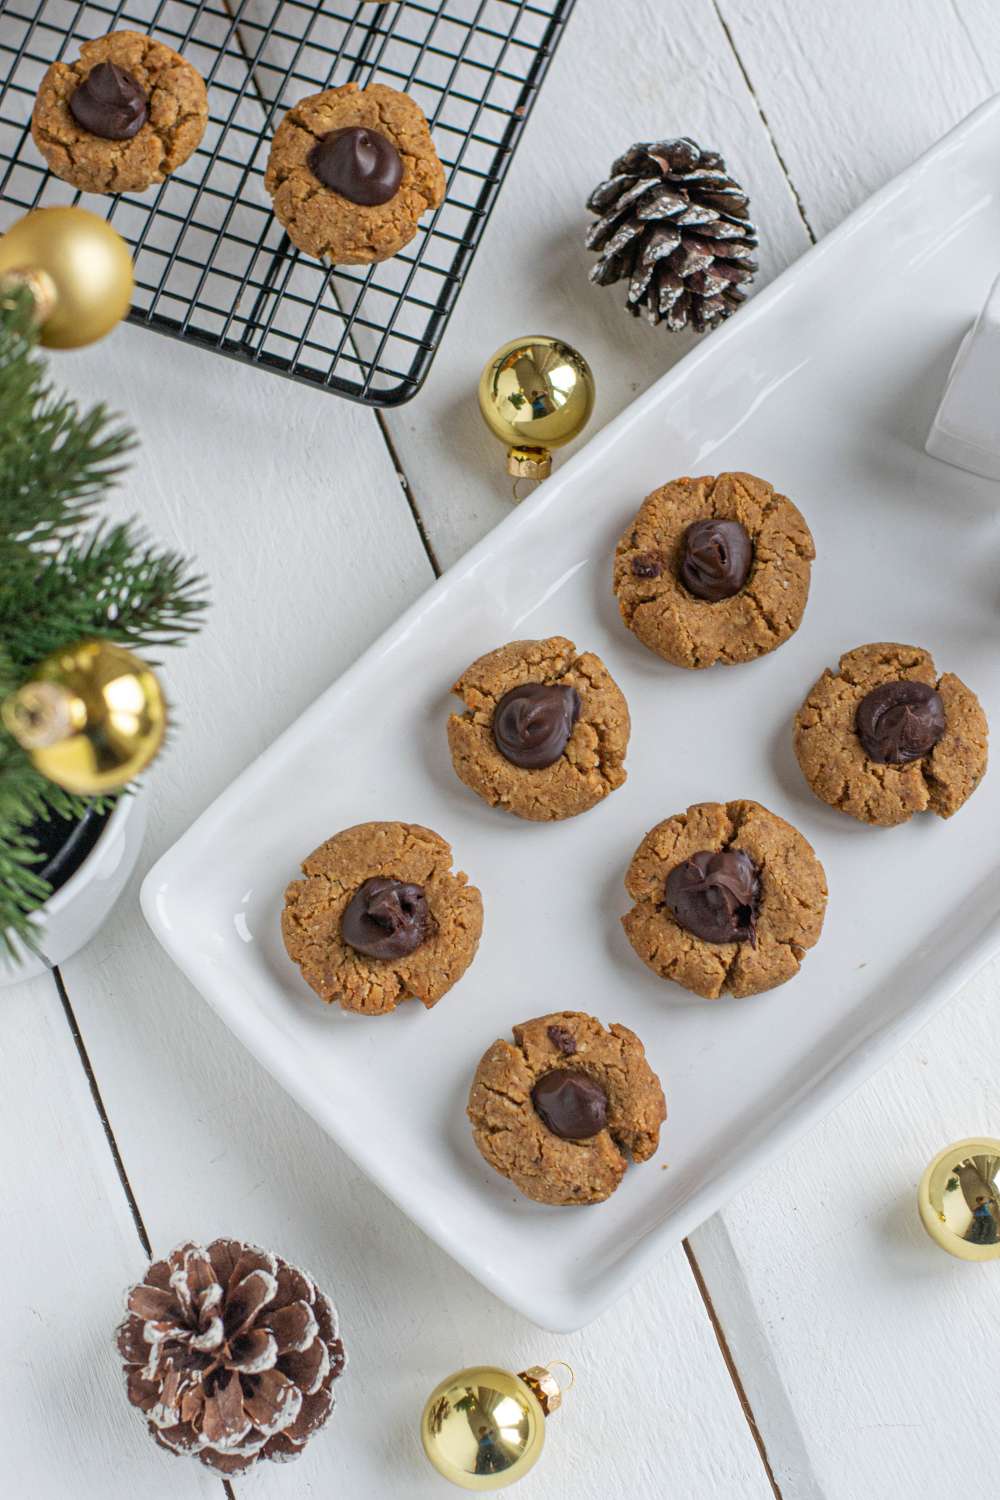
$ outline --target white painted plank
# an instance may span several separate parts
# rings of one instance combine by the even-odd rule
[[[834,6],[790,0],[719,0],[719,6],[817,238],[836,225],[844,216],[908,164],[994,90],[977,49],[952,6],[932,0],[846,0]]]
[[[812,1243],[797,1240],[782,1254],[783,1215],[762,1212],[776,1197],[771,1181],[748,1194],[740,1227],[765,1225],[749,1244],[743,1241],[729,1214],[695,1240],[772,1458],[788,1494],[854,1497],[873,1493],[931,1495],[947,1473],[949,1423],[942,1420],[938,1401],[943,1387],[964,1397],[967,1411],[981,1409],[989,1398],[989,1376],[970,1382],[966,1340],[947,1342],[948,1315],[935,1326],[935,1378],[924,1384],[910,1372],[924,1369],[917,1336],[906,1360],[892,1361],[892,1347],[906,1341],[906,1330],[885,1314],[878,1325],[888,1356],[873,1366],[867,1329],[875,1308],[835,1280],[827,1264],[808,1282],[842,1310],[834,1339],[810,1336],[811,1327],[824,1328],[810,1300],[797,1298],[801,1262],[812,1254]],[[977,59],[942,7],[901,8],[852,6],[848,15],[815,7],[728,6],[724,8],[779,144],[818,232],[828,228],[977,103],[989,89]],[[464,380],[452,382],[453,402],[440,404],[447,420],[426,433],[415,406],[391,417],[391,426],[440,550],[449,556],[449,545],[436,531],[435,498],[450,490],[451,473],[433,446],[445,429],[455,434],[459,496],[474,510],[476,493],[466,477],[495,449],[479,434],[472,405],[476,360],[468,356],[463,342]],[[808,1203],[812,1222],[823,1215],[824,1173],[807,1150],[796,1171],[783,1176],[787,1194]],[[831,1171],[845,1174],[865,1135],[849,1123],[830,1137]],[[503,198],[452,325],[441,360],[464,316],[504,210]],[[855,1274],[857,1283],[883,1286],[878,1252],[864,1224],[857,1226],[872,1252]],[[507,297],[479,297],[472,330],[510,312]],[[874,1387],[888,1426],[864,1437]],[[910,1401],[919,1408],[920,1432],[892,1426]],[[435,468],[425,481],[415,452],[422,442]],[[725,1242],[731,1230],[730,1257],[711,1253],[712,1235]],[[970,1327],[971,1293],[951,1327]],[[795,1307],[799,1341],[781,1341]],[[426,389],[430,397],[440,386],[441,361]],[[961,1119],[949,1131],[953,1136],[978,1127]],[[544,94],[528,133],[536,129],[547,105]],[[946,1408],[957,1420],[964,1402],[955,1398]],[[800,1426],[817,1437],[806,1447],[799,1438]],[[858,1432],[863,1435],[857,1457],[847,1460]],[[931,1259],[927,1275],[950,1275]],[[508,322],[487,345],[515,331]],[[872,88],[872,78],[891,80],[884,89]],[[744,50],[747,28],[753,31],[753,49]],[[516,162],[505,193],[519,181]],[[546,284],[546,306],[553,306],[553,287]],[[564,254],[567,235],[552,236]],[[533,176],[545,172],[534,157]],[[904,1119],[907,1092],[899,1091]]]
[[[99,394],[140,428],[145,446],[115,510],[138,511],[157,538],[194,554],[212,579],[213,609],[209,629],[189,650],[173,654],[163,675],[178,721],[173,741],[152,773],[150,853],[162,846],[433,577],[372,415],[136,329],[122,328],[107,344],[54,363],[54,376],[87,402]],[[125,1402],[110,1344],[124,1286],[143,1269],[144,1257],[57,1001],[48,984],[5,993],[1,1010],[6,1126],[1,1145],[7,1274],[15,1277],[14,1362],[4,1366],[17,1383],[3,1400],[3,1453],[23,1482],[9,1491],[35,1498],[220,1494],[218,1483],[156,1451]],[[211,1172],[200,1168],[216,1151],[211,1123],[218,1052],[240,1056],[238,1046],[215,1027],[207,1044],[197,1024],[182,1034],[171,995],[174,977],[141,920],[134,882],[93,962],[89,999],[114,1037],[119,1088],[110,1089],[112,1107],[123,1090],[145,1124],[139,1142],[154,1147],[139,1185],[147,1202],[159,1198],[161,1182],[176,1207],[159,1249],[191,1232],[184,1209],[188,1177],[200,1179],[209,1202],[217,1201]],[[250,1083],[246,1066],[224,1137],[240,1134]],[[262,1175],[279,1173],[287,1142],[274,1140]],[[187,1047],[202,1049],[196,1085],[186,1078]],[[159,962],[159,1005],[151,1005],[147,969]],[[229,1203],[215,1221],[222,1229],[240,1218]],[[172,1124],[177,1114],[190,1116],[190,1136]],[[118,944],[126,945],[134,964],[121,968]]]
[[[127,1402],[113,1335],[123,1310],[125,1289],[145,1265],[145,1257],[53,980],[46,976],[5,991],[0,998],[0,1076],[3,1080],[3,1127],[0,1133],[0,1260],[4,1289],[2,1356],[0,1360],[0,1462],[4,1495],[44,1500],[86,1495],[109,1500],[221,1500],[221,1486],[207,1474],[191,1473],[185,1486],[171,1485],[169,1472],[147,1462],[151,1443]]]
[[[87,394],[97,390],[136,417],[146,443],[125,502],[140,505],[154,532],[196,552],[215,582],[216,608],[211,632],[170,664],[168,680],[182,726],[169,755],[157,768],[148,860],[427,582],[430,574],[371,416],[124,329],[111,344],[64,363],[59,372]],[[155,1243],[160,1251],[181,1237],[229,1230],[273,1244],[312,1265],[339,1297],[353,1340],[353,1369],[361,1374],[337,1441],[317,1446],[298,1474],[306,1492],[383,1493],[399,1478],[413,1494],[441,1492],[416,1450],[415,1421],[423,1393],[449,1365],[480,1357],[525,1362],[542,1354],[538,1333],[508,1315],[416,1233],[248,1061],[161,956],[137,918],[133,888],[99,943],[66,970]],[[630,1314],[645,1336],[638,1354],[656,1370],[647,1393],[649,1426],[683,1432],[688,1408],[710,1413],[717,1440],[693,1465],[678,1442],[675,1477],[681,1485],[693,1473],[702,1495],[767,1494],[759,1462],[690,1276],[678,1255],[666,1272],[676,1375],[660,1364],[663,1340],[652,1333],[645,1307]],[[599,1425],[611,1387],[627,1421],[634,1402],[615,1371],[619,1322],[608,1319],[593,1381],[582,1359],[577,1432]],[[655,1492],[663,1466],[654,1450],[639,1449],[624,1463],[637,1495]],[[198,1483],[199,1471],[178,1465],[149,1445],[143,1474]],[[387,1429],[382,1410],[359,1395],[385,1383],[385,1401],[408,1417]],[[623,1466],[611,1453],[593,1482],[605,1490]],[[553,1467],[534,1484],[532,1492],[554,1494],[564,1471]],[[276,1494],[284,1474],[259,1480]]]
[[[188,987],[128,924],[119,923],[105,936],[115,960],[102,959],[100,942],[71,968],[73,990],[116,1106],[112,1112],[154,1244],[163,1250],[179,1238],[232,1232],[274,1247],[309,1267],[339,1305],[351,1361],[330,1431],[315,1442],[296,1469],[296,1494],[321,1496],[335,1490],[347,1500],[404,1492],[415,1500],[433,1500],[442,1490],[420,1453],[416,1427],[423,1398],[448,1370],[479,1361],[520,1367],[543,1358],[566,1357],[577,1371],[578,1384],[551,1429],[547,1461],[522,1488],[527,1500],[558,1500],[571,1471],[580,1500],[602,1500],[617,1485],[638,1500],[652,1500],[665,1490],[711,1500],[767,1500],[771,1492],[683,1256],[679,1251],[610,1313],[579,1335],[556,1339],[505,1309],[414,1229],[242,1053]],[[160,1048],[145,1072],[160,1098],[137,1110],[128,1088],[135,1055],[148,1039]],[[254,1491],[278,1500],[289,1480],[283,1469],[259,1474]],[[693,1412],[713,1433],[711,1444],[688,1442]],[[120,1020],[141,984],[144,1014]],[[165,1043],[157,1034],[169,1011],[170,1035]]]
[[[421,397],[385,417],[438,556],[446,566],[508,513],[511,500],[502,447],[483,427],[475,401],[481,366],[498,345],[524,332],[558,334],[583,351],[594,369],[599,395],[588,435],[616,414],[694,345],[695,335],[673,335],[627,315],[624,286],[596,289],[587,280],[595,256],[582,243],[590,217],[583,204],[616,155],[637,139],[686,134],[723,153],[732,172],[747,187],[762,239],[760,285],[807,248],[809,238],[711,0],[664,6],[660,0],[632,0],[626,8],[597,0],[579,0],[534,109]]]
[[[350,1500],[400,1491],[430,1500],[441,1488],[419,1453],[415,1426],[424,1394],[449,1369],[477,1359],[522,1362],[564,1354],[579,1366],[580,1389],[552,1430],[550,1461],[523,1492],[540,1500],[562,1494],[571,1454],[587,1441],[589,1458],[577,1481],[582,1500],[599,1500],[623,1475],[637,1498],[659,1494],[661,1482],[710,1500],[738,1493],[761,1500],[771,1491],[681,1251],[593,1331],[557,1343],[505,1310],[408,1224],[248,1058],[161,953],[137,914],[134,883],[111,923],[86,953],[66,965],[66,977],[126,1165],[157,1251],[184,1237],[231,1233],[266,1243],[309,1266],[339,1301],[353,1360],[332,1434],[315,1444],[296,1472],[297,1495],[337,1493]],[[371,414],[127,329],[110,344],[59,367],[76,389],[99,388],[140,422],[145,446],[129,490],[156,535],[195,549],[215,583],[216,606],[208,632],[169,662],[168,679],[182,727],[154,777],[146,866],[245,763],[287,723],[427,581],[430,572]],[[655,1440],[588,1445],[604,1414],[607,1431],[634,1431],[638,1422]],[[713,1441],[690,1452],[683,1436],[693,1411],[712,1427]],[[261,1494],[288,1493],[280,1470],[258,1479]],[[150,1448],[149,1473],[173,1461]]]
[[[154,767],[151,823],[161,828],[167,816],[175,833],[191,821],[197,809],[289,724],[434,578],[374,416],[356,406],[130,326],[99,347],[61,359],[56,372],[69,390],[91,400],[96,392],[138,430],[142,447],[126,484],[115,500],[116,511],[138,515],[156,538],[192,556],[209,578],[212,606],[207,628],[195,642],[170,656],[165,676],[180,727],[176,743]],[[181,741],[198,744],[197,766],[182,766]]]
[[[907,1495],[922,1500],[953,1490],[958,1439],[963,1473],[975,1473],[991,1462],[988,1440],[972,1429],[968,1415],[988,1408],[996,1383],[991,1360],[977,1349],[982,1330],[995,1321],[1000,1289],[988,1274],[966,1276],[925,1237],[915,1212],[915,1185],[926,1162],[947,1140],[996,1130],[1000,1037],[994,1009],[1000,970],[996,964],[978,977],[914,1043],[782,1162],[691,1239],[784,1494],[800,1500],[861,1500],[872,1495]],[[975,0],[952,9],[934,4],[824,7],[722,0],[722,10],[813,228],[822,234],[978,103],[997,82],[995,57],[996,23]]]
[[[968,1430],[968,1412],[984,1409],[990,1385],[970,1380],[968,1348],[994,1312],[985,1273],[945,1262],[913,1224],[887,1236],[879,1227],[887,1193],[909,1193],[925,1157],[947,1138],[995,1126],[996,1043],[985,1020],[958,1049],[947,1067],[936,1054],[931,1117],[924,1068],[904,1057],[695,1241],[787,1498],[937,1493],[951,1473],[949,1433]],[[537,1358],[539,1336],[504,1312],[413,1231],[248,1063],[127,917],[118,920],[73,971],[74,992],[124,1134],[127,1160],[151,1196],[169,1181],[168,1201],[151,1212],[160,1248],[187,1233],[230,1227],[297,1253],[328,1279],[365,1348],[354,1347],[357,1397],[347,1385],[337,1428],[296,1471],[299,1493],[318,1493],[335,1472],[346,1496],[408,1485],[421,1462],[408,1428],[424,1389],[450,1366],[472,1358]],[[591,291],[577,239],[586,217],[577,205],[610,155],[670,111],[666,126],[728,149],[736,74],[716,43],[700,56],[710,21],[692,6],[670,48],[623,46],[594,0],[583,0],[541,98],[424,397],[392,418],[392,429],[442,555],[449,560],[506,511],[499,449],[479,429],[472,390],[483,354],[535,315],[589,352],[612,402],[597,420],[619,408],[683,346],[626,318],[612,291]],[[975,59],[937,7],[893,7],[895,34],[858,10],[834,37],[822,8],[810,6],[791,41],[757,7],[725,5],[725,14],[816,228],[826,228],[977,101]],[[579,1339],[582,1391],[553,1426],[547,1464],[523,1492],[556,1495],[567,1468],[553,1462],[604,1408],[606,1425],[657,1433],[656,1446],[630,1442],[633,1493],[758,1494],[761,1478],[714,1383],[714,1353],[690,1304],[691,1288],[672,1261],[650,1282]],[[596,141],[571,165],[580,178],[571,195],[535,149],[523,193],[542,175],[546,189],[500,240],[505,211],[543,120],[550,139],[581,80],[623,115],[622,141],[610,140],[606,113],[587,113]],[[178,741],[172,815],[156,822],[151,847],[160,847],[235,770],[241,752],[213,742],[237,699],[227,684],[213,731],[201,704],[181,702],[194,753],[182,766]],[[683,1426],[669,1443],[663,1418],[720,1407],[728,1412],[718,1467],[692,1476]],[[328,677],[320,665],[295,692],[305,662],[290,670],[284,714],[273,699],[250,732],[258,749]],[[280,612],[300,613],[280,560],[265,559],[258,578],[277,568],[274,635],[282,660],[304,650],[302,618],[286,632]],[[683,1389],[670,1378],[638,1422],[628,1361],[686,1373]],[[146,430],[156,410],[182,424],[200,393],[146,391],[136,403]],[[776,176],[770,241],[792,257],[805,242]],[[216,676],[260,623],[239,615],[240,633],[205,650]],[[815,115],[843,141],[843,168],[808,143]],[[934,1024],[946,1031],[996,989],[993,974]],[[361,1398],[384,1381],[394,1424],[389,1439]],[[894,80],[871,110],[888,129],[860,128],[874,76]],[[960,1062],[977,1047],[982,1063],[972,1110]],[[510,272],[532,248],[539,268],[537,292]],[[172,1078],[152,1108],[144,1108],[149,1066]],[[614,1465],[595,1474],[595,1496],[613,1484],[630,1458],[617,1451]],[[759,205],[765,158],[756,156],[742,175]],[[744,152],[757,128],[749,101],[739,95]],[[588,29],[562,86],[555,82],[583,21]],[[343,406],[324,405],[317,420],[339,434]],[[260,660],[258,686],[274,693],[275,658]],[[122,377],[152,382],[152,365],[138,356]],[[229,603],[239,566],[219,548]],[[315,585],[316,569],[296,553],[300,589]],[[185,681],[190,696],[208,680],[204,658]],[[852,76],[846,47],[856,61],[873,45],[876,62]],[[158,530],[171,506],[160,496],[149,514]],[[347,629],[348,610],[324,616],[327,628]],[[410,583],[406,568],[396,578],[395,613]],[[650,37],[662,12],[637,9]],[[276,394],[271,418],[299,410]],[[889,1351],[872,1361],[870,1327]],[[492,275],[474,292],[495,240]],[[752,21],[757,39],[751,64],[744,43]],[[341,641],[345,663],[365,637]],[[451,345],[460,368],[440,376]],[[108,390],[107,370],[92,365],[93,381]],[[974,1473],[987,1458],[963,1447]],[[790,5],[779,10],[786,29],[798,14]],[[784,87],[797,97],[782,115]]]
[[[950,1258],[927,1238],[916,1212],[916,1185],[927,1161],[951,1140],[1000,1130],[1000,1027],[997,1020],[1000,964],[994,963],[857,1095],[692,1239],[786,1499],[861,1500],[868,1496],[907,1496],[922,1500],[954,1492],[957,1462],[965,1475],[987,1472],[992,1461],[992,1440],[976,1415],[991,1409],[997,1388],[991,1332],[1000,1316],[1000,1283],[992,1266],[967,1265]]]
[[[964,29],[970,46],[976,55],[992,89],[1000,88],[1000,9],[990,0],[954,0],[955,10]]]

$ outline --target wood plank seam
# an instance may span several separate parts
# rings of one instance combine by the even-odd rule
[[[719,1349],[762,1463],[769,1484],[777,1500],[782,1499],[756,1419],[712,1303],[708,1290],[690,1246],[685,1239],[683,1243],[687,1259],[714,1332]],[[443,570],[435,551],[413,490],[392,438],[383,412],[375,409],[373,413],[422,545],[435,576],[441,578]],[[746,84],[810,241],[815,244],[815,237],[799,197],[725,21],[713,0],[713,5],[724,35]],[[236,35],[249,67],[250,61],[238,25]],[[253,85],[262,109],[267,109],[254,74]],[[336,289],[332,284],[330,290],[335,300],[339,302]],[[232,13],[226,0],[226,8]]]
[[[137,1201],[130,1184],[108,1115],[106,1111],[94,1071],[59,968],[53,967],[52,974],[63,1012],[71,1033],[114,1163],[141,1244],[148,1258],[152,1259],[151,1243]]]
[[[390,434],[383,413],[379,411],[375,413],[378,426],[385,444],[423,547],[436,578],[441,578],[443,571],[427,530],[411,485],[401,462]]]
[[[732,1383],[740,1399],[745,1418],[755,1442],[770,1482],[773,1493],[777,1496],[780,1492],[771,1472],[770,1466],[759,1435],[753,1413],[750,1408],[740,1380],[734,1369],[726,1342],[706,1289],[702,1284],[699,1269],[689,1248],[685,1243],[685,1249],[688,1255],[689,1268],[694,1277],[704,1306],[709,1315],[709,1319],[716,1334],[716,1341],[727,1367]],[[435,574],[439,574],[441,570],[437,563],[432,546],[426,534],[421,514],[402,465],[397,456],[382,413],[377,413],[376,417],[383,433],[383,438],[389,450],[393,465],[404,491],[414,522],[417,526],[421,540]],[[814,237],[782,159],[750,83],[746,76],[746,72],[730,39],[730,45],[735,59],[740,69],[763,124],[774,153],[784,175],[784,180],[788,183],[794,201],[798,207],[799,215],[810,238]],[[110,1129],[96,1090],[96,1085],[93,1081],[92,1076],[85,1063],[85,1068],[98,1111],[105,1128],[120,1177],[124,1175]],[[122,1181],[131,1205],[132,1199],[126,1180]],[[723,31],[729,39],[728,28],[719,16]],[[231,1497],[233,1492],[227,1483],[224,1487],[225,1493]],[[425,501],[429,498],[425,490],[421,498]],[[752,1464],[748,1451],[748,1466]],[[69,1022],[73,1032],[73,1021]],[[772,1447],[775,1440],[772,1436]],[[66,1020],[71,1020],[69,1014]],[[152,1207],[147,1202],[147,1208]],[[781,1455],[776,1455],[776,1459]]]
[[[118,1177],[125,1195],[139,1239],[148,1258],[152,1260],[153,1256],[150,1239],[136,1198],[131,1186],[100,1091],[94,1071],[59,967],[53,967],[52,975],[66,1021],[109,1147]],[[229,1480],[221,1479],[222,1488],[227,1500],[237,1500]]]
[[[802,200],[781,152],[743,60],[737,48],[729,27],[720,9],[719,0],[712,0],[713,8],[724,36],[746,85],[772,148],[775,157],[784,176],[802,222],[812,244],[818,242],[808,218]]]
[[[689,1241],[685,1238],[682,1243],[687,1260],[716,1338],[720,1352],[739,1400],[746,1421],[776,1500],[784,1500],[766,1450],[766,1446],[720,1321],[717,1315],[706,1283],[695,1255]]]
[[[436,578],[440,577],[443,571],[434,549],[407,476],[398,455],[381,410],[372,410],[424,550]],[[251,79],[252,88],[266,120],[270,112],[266,98],[258,81],[252,55],[244,41],[242,29],[239,24],[239,13],[234,11],[230,0],[224,0],[224,7],[234,25],[234,33],[238,46],[244,57]],[[334,301],[341,306],[336,286],[331,282],[328,289]]]
[[[993,91],[994,85],[988,68],[981,51],[982,39],[976,40],[960,8],[957,0],[949,0],[950,7],[959,26],[969,42],[970,49],[975,58],[989,93]]]

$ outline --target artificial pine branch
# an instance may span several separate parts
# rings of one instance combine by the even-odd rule
[[[0,698],[19,687],[42,657],[86,637],[103,637],[145,652],[181,643],[199,628],[206,607],[205,582],[181,555],[152,546],[134,521],[110,525],[95,520],[95,510],[124,471],[121,458],[134,444],[134,436],[99,405],[82,414],[75,402],[53,392],[35,348],[28,293],[0,296]],[[29,919],[52,892],[34,868],[41,858],[30,826],[53,815],[78,819],[90,807],[108,808],[108,798],[95,802],[70,795],[43,778],[11,736],[0,729],[0,948],[15,952],[15,938],[33,947],[38,929]]]
[[[30,919],[33,912],[43,906],[51,892],[49,885],[33,869],[39,858],[34,840],[16,824],[4,828],[0,843],[0,951],[6,951],[11,958],[18,958],[18,951],[12,940],[16,936],[29,951],[37,949],[37,931]]]
[[[40,546],[65,536],[87,520],[125,467],[117,461],[134,445],[134,435],[123,427],[113,426],[111,416],[101,404],[82,414],[74,401],[56,394],[48,382],[44,362],[35,354],[31,320],[32,302],[25,290],[0,299],[0,558],[25,547]]]
[[[45,779],[7,734],[0,736],[0,952],[5,948],[14,953],[10,938],[16,934],[30,947],[34,947],[37,929],[29,920],[31,913],[44,904],[52,891],[34,868],[39,859],[36,842],[25,826],[46,821],[53,815],[67,819],[81,818],[91,805],[105,811],[112,803],[107,798],[90,801],[67,792]]]
[[[30,592],[19,589],[20,599],[9,597],[0,589],[0,637],[15,677],[20,681],[40,659],[68,643],[86,637],[108,638],[126,646],[148,649],[176,645],[197,631],[205,605],[203,579],[190,573],[188,562],[177,554],[153,548],[131,522],[98,528],[78,541],[65,541],[58,551],[45,557],[32,553],[23,577],[30,578]]]

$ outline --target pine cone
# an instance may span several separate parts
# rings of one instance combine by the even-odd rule
[[[641,307],[652,324],[664,321],[672,332],[690,324],[699,332],[709,330],[731,315],[746,298],[741,286],[751,281],[759,266],[753,255],[758,242],[755,226],[748,220],[748,196],[729,175],[721,155],[702,150],[689,138],[636,144],[612,164],[611,177],[593,190],[586,207],[602,216],[589,227],[586,244],[601,254],[589,277],[598,286],[629,278],[626,306],[637,317]]]
[[[275,1255],[233,1240],[219,1239],[205,1248],[188,1243],[151,1265],[143,1281],[128,1293],[128,1314],[118,1329],[117,1345],[125,1363],[129,1401],[144,1413],[156,1442],[176,1453],[196,1455],[207,1466],[225,1475],[242,1474],[260,1458],[287,1459],[296,1456],[329,1415],[334,1403],[332,1384],[344,1369],[345,1357],[332,1304],[302,1272]]]

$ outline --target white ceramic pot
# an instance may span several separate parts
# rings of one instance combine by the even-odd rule
[[[20,963],[12,961],[4,954],[0,956],[0,987],[5,987],[36,976],[69,958],[89,942],[103,924],[119,897],[137,861],[145,829],[147,814],[146,794],[141,789],[121,798],[94,847],[77,871],[52,897],[38,915],[41,956],[24,950]]]

